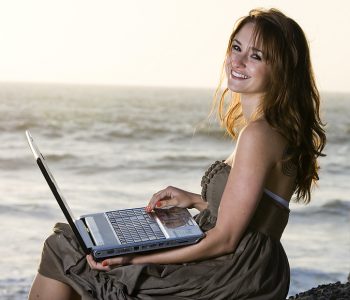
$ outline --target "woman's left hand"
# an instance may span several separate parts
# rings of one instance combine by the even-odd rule
[[[91,269],[102,271],[109,271],[114,267],[123,265],[130,264],[132,256],[131,255],[127,256],[121,256],[103,260],[102,262],[96,262],[93,258],[91,254],[86,256],[87,261]]]

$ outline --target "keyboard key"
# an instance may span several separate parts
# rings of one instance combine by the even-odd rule
[[[119,239],[122,244],[129,243],[159,239],[165,239],[165,237],[156,221],[142,208],[138,208],[136,209],[132,209],[124,210],[120,211],[108,212],[106,214],[110,221]]]

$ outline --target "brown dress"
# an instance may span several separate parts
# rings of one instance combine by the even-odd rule
[[[166,300],[179,299],[204,299],[208,300],[231,299],[277,300],[286,299],[289,287],[290,273],[288,261],[280,240],[283,231],[288,221],[289,210],[264,193],[251,222],[234,252],[228,255],[195,263],[161,265],[153,264],[131,265],[118,267],[108,272],[103,272],[91,270],[75,237],[68,225],[60,223],[55,226],[54,233],[46,240],[39,269],[40,274],[69,284],[81,295],[83,300],[94,299],[101,299],[105,300],[114,299],[162,299]],[[226,184],[230,168],[227,164],[218,161],[213,164],[204,175],[202,181],[202,197],[209,202],[208,208],[197,215],[196,220],[203,230],[208,230],[215,226],[218,208],[224,188]]]

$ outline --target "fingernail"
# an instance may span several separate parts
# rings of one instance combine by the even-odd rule
[[[162,205],[160,201],[159,200],[156,204],[157,207],[160,207]]]
[[[108,266],[108,265],[107,261],[103,261],[102,264],[102,266]]]

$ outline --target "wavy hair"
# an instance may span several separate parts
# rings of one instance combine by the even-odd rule
[[[296,197],[295,202],[310,203],[312,185],[319,179],[318,175],[319,167],[317,160],[318,156],[325,156],[322,152],[326,143],[325,126],[320,117],[320,96],[315,81],[311,63],[308,42],[302,29],[296,22],[278,10],[274,9],[265,10],[261,9],[255,9],[250,11],[249,15],[238,20],[229,40],[225,61],[219,86],[216,91],[214,99],[214,105],[217,109],[218,115],[222,125],[235,140],[245,123],[242,113],[239,93],[230,93],[227,87],[222,91],[221,86],[225,75],[224,68],[226,64],[226,60],[231,50],[234,37],[246,23],[254,23],[254,33],[253,40],[256,44],[261,45],[266,61],[271,66],[271,74],[269,79],[268,88],[264,95],[256,116],[263,115],[271,127],[278,131],[287,141],[289,150],[286,162],[293,163],[297,170],[295,191]],[[230,99],[229,104],[225,101],[228,95]]]

